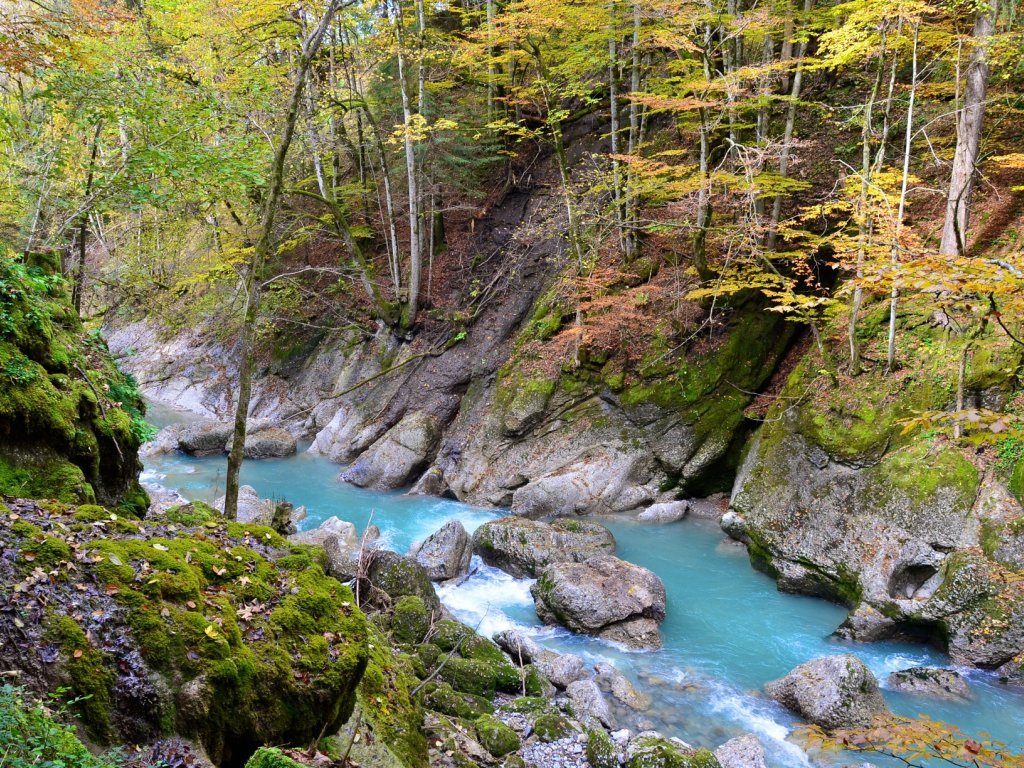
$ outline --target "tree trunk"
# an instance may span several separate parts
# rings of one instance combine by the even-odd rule
[[[81,316],[81,306],[84,289],[87,248],[88,220],[88,208],[82,212],[79,224],[78,241],[78,252],[72,289],[72,300],[77,315]],[[84,196],[84,200],[88,200],[92,192],[99,139],[102,126],[102,122],[97,122],[93,138]]]
[[[615,0],[609,0],[610,28],[608,48],[609,56],[608,77],[609,81],[610,117],[610,132],[612,163],[613,191],[615,218],[618,235],[620,252],[627,261],[629,255],[626,248],[621,181],[621,171],[618,157],[620,153],[619,140],[619,112],[617,63],[618,55],[617,51],[616,6]]]
[[[895,226],[892,254],[893,284],[891,292],[887,352],[887,372],[892,373],[895,368],[895,354],[896,320],[899,291],[895,276],[898,266],[901,247],[900,241],[906,205],[913,134],[913,124],[918,74],[918,48],[920,28],[920,22],[916,22],[914,28],[912,63],[912,79],[909,99],[904,149],[901,190]]]
[[[239,386],[231,448],[228,459],[224,511],[225,517],[236,520],[239,485],[239,475],[242,463],[255,360],[255,337],[260,305],[260,280],[264,265],[272,250],[275,219],[283,190],[284,166],[295,131],[306,81],[312,60],[319,50],[328,26],[343,0],[330,0],[323,17],[311,36],[305,41],[283,125],[282,134],[274,156],[270,172],[270,182],[261,215],[260,230],[245,280],[246,302],[243,324],[240,335],[240,357]]]
[[[406,162],[410,237],[410,263],[407,301],[402,322],[403,329],[408,330],[414,325],[417,312],[421,279],[422,263],[422,252],[420,226],[419,193],[416,158],[411,134],[412,120],[412,113],[405,73],[404,35],[402,25],[402,9],[399,1],[395,21],[396,28],[398,76],[403,111],[404,145]]]
[[[794,131],[797,107],[802,85],[803,59],[806,49],[806,42],[800,42],[797,46],[797,63],[793,79],[789,108],[786,121],[779,165],[779,175],[785,178],[788,172],[789,156],[792,146],[792,139]],[[766,248],[770,251],[775,250],[777,241],[777,230],[781,215],[781,209],[783,195],[777,194],[774,200],[768,234],[766,240]],[[809,14],[813,6],[813,0],[805,0],[803,8],[804,14]]]
[[[973,34],[973,49],[967,69],[962,113],[958,116],[957,143],[954,157],[945,218],[940,247],[940,254],[951,256],[963,254],[966,249],[970,210],[980,148],[989,68],[986,49],[993,31],[998,6],[996,0],[991,0],[991,4],[977,11]]]

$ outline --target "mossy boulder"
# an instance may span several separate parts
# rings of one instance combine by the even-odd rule
[[[0,582],[19,586],[12,599],[16,616],[23,625],[23,640],[0,647],[0,661],[6,669],[19,669],[26,684],[41,691],[63,686],[90,738],[97,743],[143,742],[174,733],[199,741],[215,761],[239,760],[261,744],[305,744],[348,719],[356,699],[356,688],[370,659],[369,627],[349,588],[326,576],[309,547],[291,546],[271,529],[212,520],[194,528],[161,521],[130,521],[95,507],[14,500],[0,522]]]
[[[407,644],[416,644],[422,641],[430,628],[431,616],[421,597],[412,595],[404,596],[395,604],[391,621],[393,637],[397,642]]]
[[[475,727],[478,742],[483,746],[495,757],[501,757],[520,748],[520,738],[513,729],[492,715],[483,715],[476,720]]]
[[[561,714],[552,712],[545,712],[533,718],[533,731],[541,741],[548,743],[560,740],[574,734],[576,730],[570,720]]]
[[[424,706],[430,709],[452,717],[472,720],[484,715],[493,714],[494,708],[490,701],[484,697],[469,693],[455,691],[449,683],[432,684],[424,690],[423,699]]]
[[[453,657],[447,661],[438,674],[438,678],[448,683],[457,691],[473,694],[492,699],[496,692],[512,693],[520,690],[521,682],[519,670],[508,662],[501,662]]]
[[[629,744],[629,756],[626,762],[626,768],[720,768],[720,764],[712,752],[706,749],[690,750],[675,742],[656,736],[640,735]]]
[[[34,498],[50,498],[69,503],[99,503],[119,507],[123,514],[143,515],[149,502],[138,482],[138,448],[151,431],[144,421],[144,407],[134,379],[119,372],[100,336],[86,333],[72,305],[65,280],[34,260],[21,260],[0,244],[0,340],[0,494]]]
[[[435,614],[439,613],[440,603],[426,569],[412,558],[402,556],[387,550],[375,550],[371,553],[368,571],[368,576],[371,583],[390,597],[395,602],[406,596],[418,597],[423,603],[427,610]]]
[[[586,755],[591,768],[619,768],[620,764],[618,752],[608,732],[600,728],[593,728],[587,730]]]

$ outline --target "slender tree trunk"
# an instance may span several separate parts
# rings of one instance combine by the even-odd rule
[[[783,179],[787,176],[798,102],[801,91],[803,68],[803,59],[806,49],[806,42],[802,41],[797,46],[797,63],[793,79],[788,112],[786,121],[779,165],[779,172]],[[774,199],[769,229],[766,240],[766,248],[770,251],[775,250],[777,241],[777,230],[780,219],[783,195],[779,194]],[[813,6],[813,0],[804,0],[803,10],[805,15],[809,13]]]
[[[995,18],[998,11],[998,0],[990,0],[990,5],[979,9],[976,15],[973,37],[973,49],[967,69],[962,112],[958,122],[957,139],[940,248],[940,254],[952,256],[965,253],[971,205],[981,141],[989,69],[987,57],[987,47],[994,28]]]
[[[895,227],[891,261],[893,272],[893,285],[891,290],[887,352],[887,373],[893,372],[895,368],[895,348],[897,309],[899,294],[896,272],[898,268],[901,246],[900,242],[905,211],[909,179],[909,171],[912,146],[914,113],[918,75],[918,48],[920,28],[920,22],[915,22],[914,31],[912,61],[912,77],[908,108],[903,161],[901,190]]]
[[[489,122],[493,121],[494,117],[495,81],[494,48],[492,44],[492,40],[494,31],[494,0],[486,0],[486,21],[488,37],[487,53],[488,59],[487,104],[487,116]]]
[[[868,207],[871,174],[873,166],[872,147],[873,112],[881,82],[886,54],[885,34],[883,30],[881,41],[881,48],[878,69],[865,109],[862,130],[862,151],[861,186],[859,202],[860,210],[860,220],[858,226],[858,249],[855,274],[856,282],[852,298],[848,328],[848,336],[851,374],[855,376],[861,372],[861,349],[856,335],[859,315],[863,298],[863,289],[860,283],[862,278],[872,225],[871,216]]]
[[[414,147],[411,134],[412,124],[412,112],[405,74],[406,67],[401,3],[399,1],[395,21],[396,28],[398,76],[403,111],[404,145],[406,162],[410,239],[410,263],[408,289],[408,295],[402,325],[406,331],[414,325],[418,307],[422,265],[422,251],[420,225],[418,173]]]
[[[225,516],[231,520],[237,517],[239,478],[247,429],[247,421],[255,362],[255,336],[260,307],[260,280],[264,265],[272,251],[275,220],[283,190],[285,163],[294,135],[300,111],[303,93],[312,60],[317,54],[327,29],[343,0],[329,0],[329,4],[319,24],[304,44],[283,124],[281,137],[277,146],[270,171],[270,181],[261,215],[260,229],[244,284],[246,299],[244,318],[240,336],[240,362],[238,399],[236,405],[232,444],[228,459],[224,509]]]
[[[82,212],[79,224],[77,261],[74,272],[74,280],[72,288],[72,300],[77,315],[81,316],[81,307],[84,290],[87,247],[88,221],[88,209]],[[84,199],[88,200],[92,192],[96,160],[98,153],[99,139],[102,126],[102,122],[97,122],[93,138],[85,189]]]
[[[627,166],[626,173],[624,195],[624,216],[626,227],[626,252],[627,260],[631,260],[637,249],[636,222],[637,224],[636,201],[634,193],[634,173],[631,166]],[[630,57],[630,94],[639,93],[641,86],[641,63],[640,48],[642,24],[642,18],[639,0],[633,0],[632,5],[633,24]],[[640,104],[631,98],[629,109],[629,127],[627,153],[631,156],[638,152],[641,140]]]
[[[615,0],[609,0],[610,28],[608,48],[609,56],[609,66],[608,70],[610,109],[610,132],[612,163],[613,193],[616,225],[620,251],[624,258],[628,257],[626,243],[621,182],[621,171],[618,157],[620,153],[619,140],[619,111],[617,66],[618,62],[617,43],[616,4]]]

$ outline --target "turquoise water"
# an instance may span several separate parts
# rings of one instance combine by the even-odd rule
[[[460,586],[441,588],[442,600],[463,620],[486,635],[507,627],[525,628],[550,647],[579,654],[591,662],[610,660],[652,698],[651,710],[621,724],[632,727],[652,727],[695,743],[714,746],[741,732],[755,732],[766,746],[772,766],[779,768],[809,764],[801,751],[786,739],[795,722],[786,712],[757,693],[762,685],[812,657],[839,652],[854,652],[883,680],[892,671],[918,665],[949,665],[943,655],[922,646],[898,643],[850,644],[829,637],[845,615],[845,609],[821,600],[779,593],[770,578],[751,569],[743,548],[729,541],[714,523],[693,519],[665,526],[642,525],[625,518],[604,518],[617,540],[620,557],[653,570],[666,583],[668,614],[661,630],[666,645],[658,652],[625,652],[607,643],[540,626],[533,611],[529,580],[518,580],[475,561],[476,572]],[[308,516],[301,526],[309,529],[333,514],[363,528],[371,521],[378,526],[391,547],[401,552],[455,517],[470,530],[502,512],[434,498],[365,491],[337,481],[339,467],[320,457],[300,453],[295,457],[244,463],[241,481],[254,486],[261,495],[307,506]],[[953,723],[970,734],[985,732],[1024,752],[1024,691],[1002,687],[991,674],[969,671],[975,699],[966,703],[943,702],[886,691],[886,697],[895,712],[910,716],[921,714]],[[223,493],[224,457],[196,458],[175,454],[148,458],[145,477],[182,492],[186,497],[210,501]],[[180,415],[155,406],[149,418],[160,425],[181,419]]]

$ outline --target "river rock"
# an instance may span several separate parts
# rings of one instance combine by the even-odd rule
[[[666,596],[663,583],[653,572],[611,556],[598,556],[581,563],[557,563],[547,566],[531,589],[537,614],[545,623],[562,625],[576,632],[592,634],[636,648],[660,648],[661,641],[658,625],[665,617]]]
[[[248,485],[241,485],[238,494],[236,521],[243,524],[271,526],[274,522],[275,510],[275,504],[270,500],[261,498],[255,489]],[[223,513],[224,511],[225,497],[221,496],[214,502],[213,507]]]
[[[952,700],[967,700],[971,698],[971,691],[967,680],[956,671],[945,669],[922,667],[915,667],[891,673],[887,680],[889,687],[895,690]]]
[[[367,572],[368,578],[373,585],[387,594],[393,601],[405,596],[413,596],[420,597],[429,611],[436,613],[440,610],[440,602],[426,569],[412,558],[403,556],[387,550],[374,550],[369,557]]]
[[[396,489],[412,482],[427,466],[440,438],[440,427],[435,416],[423,411],[412,411],[407,414],[368,449],[359,456],[340,476],[342,480],[358,486],[386,490]]]
[[[206,422],[186,425],[179,434],[178,443],[180,450],[193,455],[204,455],[224,452],[225,446],[232,436],[233,426],[227,423],[213,423]]]
[[[669,523],[678,521],[684,518],[689,510],[690,505],[688,501],[681,500],[654,504],[638,513],[636,519],[641,522],[656,523]]]
[[[601,662],[594,666],[596,674],[595,680],[600,687],[611,695],[614,700],[623,705],[636,711],[644,711],[651,705],[650,697],[639,692],[626,677],[613,666],[606,662]]]
[[[569,683],[565,690],[572,704],[572,711],[575,716],[584,722],[595,720],[605,727],[610,729],[614,727],[614,720],[607,702],[601,690],[593,680],[587,679],[581,679]]]
[[[359,542],[354,524],[340,519],[335,515],[323,521],[318,528],[300,532],[288,536],[288,540],[293,543],[322,546],[328,538],[335,537],[341,540],[348,547],[358,546]]]
[[[147,513],[150,517],[161,515],[171,508],[189,503],[187,499],[175,490],[169,489],[158,483],[144,481],[140,483],[149,496],[150,504]]]
[[[420,545],[415,554],[416,561],[425,568],[432,581],[443,581],[459,577],[468,573],[472,553],[472,540],[459,520],[450,520],[440,529],[431,535]]]
[[[574,654],[558,654],[549,651],[547,655],[534,662],[539,671],[554,685],[560,689],[567,689],[571,684],[588,676],[586,665],[580,657]]]
[[[552,563],[565,562],[582,562],[597,555],[615,553],[615,542],[611,532],[601,524],[590,520],[558,519],[550,524],[515,516],[510,516],[482,524],[473,535],[474,550],[487,564],[501,569],[517,577],[536,577],[544,567]]]
[[[270,427],[247,434],[244,445],[243,456],[250,459],[258,459],[291,456],[297,452],[297,440],[286,430],[279,427]],[[225,446],[225,451],[230,451],[231,445],[230,440]]]
[[[766,694],[811,723],[829,729],[867,726],[875,716],[889,713],[888,708],[882,696],[877,680],[871,671],[856,656],[846,654],[817,658],[800,665],[784,677],[765,684]]]
[[[499,631],[494,635],[493,640],[501,649],[507,653],[516,664],[523,665],[539,662],[552,656],[554,652],[546,649],[524,633],[514,629]]]
[[[155,456],[179,451],[180,439],[182,434],[189,425],[182,423],[169,425],[160,430],[152,440],[142,445],[139,450],[139,456],[144,457]]]
[[[722,768],[767,768],[764,748],[756,736],[748,733],[731,739],[715,750],[714,754]]]

